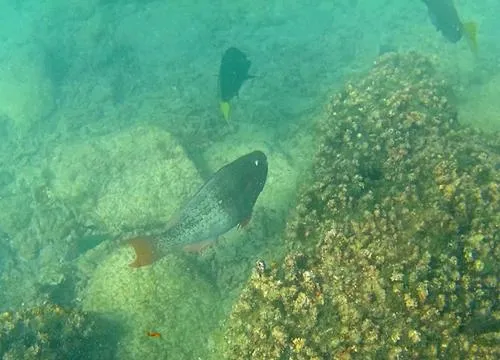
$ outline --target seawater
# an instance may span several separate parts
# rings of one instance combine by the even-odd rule
[[[478,54],[472,54],[465,40],[452,44],[435,29],[423,1],[302,1],[120,1],[4,0],[0,6],[0,308],[0,358],[5,359],[36,358],[109,359],[221,359],[228,342],[224,333],[232,310],[260,260],[269,267],[278,266],[290,252],[283,235],[301,193],[307,187],[319,141],[317,125],[325,116],[329,101],[346,83],[363,77],[381,55],[414,51],[432,60],[438,77],[450,84],[460,123],[489,133],[500,130],[498,95],[500,87],[498,1],[454,1],[461,20],[478,24]],[[127,266],[134,254],[120,243],[128,236],[164,226],[214,171],[240,156],[257,148],[267,153],[270,176],[247,228],[231,231],[201,253],[191,254],[179,249],[151,267],[135,270]],[[239,48],[251,60],[250,75],[231,102],[231,116],[226,123],[219,109],[218,76],[222,53],[231,46]],[[291,350],[301,341],[290,338],[283,358],[302,358]]]

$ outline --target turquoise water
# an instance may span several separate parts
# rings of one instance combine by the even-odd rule
[[[20,1],[4,0],[0,6],[0,312],[11,311],[20,315],[5,315],[0,340],[1,358],[49,358],[43,348],[66,342],[69,349],[59,349],[60,358],[115,358],[220,359],[224,330],[230,312],[258,259],[279,262],[287,251],[281,236],[301,185],[305,184],[317,145],[316,123],[324,117],[328,100],[350,80],[362,77],[382,53],[415,51],[431,58],[440,76],[452,86],[460,122],[491,132],[500,129],[498,94],[500,88],[499,1],[455,1],[461,20],[478,23],[478,53],[474,57],[465,40],[452,44],[436,31],[422,2],[418,1],[215,1],[86,1],[72,0]],[[133,271],[127,265],[133,256],[129,248],[117,246],[117,238],[166,222],[211,174],[237,157],[256,149],[266,152],[270,163],[267,184],[256,205],[251,223],[245,231],[231,231],[200,255],[178,251],[150,267]],[[250,74],[256,76],[243,84],[238,97],[231,100],[231,117],[226,123],[219,109],[217,81],[222,53],[232,45],[243,51],[251,62]],[[42,314],[36,327],[9,325]],[[52,325],[61,319],[70,327]],[[160,337],[148,336],[148,332],[160,332]],[[82,336],[88,326],[93,335]]]

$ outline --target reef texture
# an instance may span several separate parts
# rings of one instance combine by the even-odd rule
[[[79,259],[80,273],[93,273],[87,285],[77,296],[82,299],[83,309],[92,313],[104,314],[121,330],[120,345],[116,350],[116,357],[121,360],[136,359],[160,359],[164,358],[180,360],[197,359],[212,351],[209,344],[210,337],[221,315],[218,306],[220,299],[217,289],[211,285],[211,278],[187,256],[183,257],[181,252],[173,252],[153,265],[133,271],[128,265],[133,259],[133,251],[130,247],[114,248],[104,243],[93,253],[89,252],[86,257]],[[148,332],[157,332],[162,335],[158,338],[147,336]]]
[[[229,359],[245,359],[454,358],[500,358],[498,266],[500,234],[500,141],[458,124],[450,90],[437,76],[430,61],[416,53],[404,54],[386,54],[379,59],[365,78],[349,85],[331,100],[326,119],[320,123],[320,145],[314,161],[311,178],[300,195],[295,215],[288,222],[285,238],[290,254],[281,262],[264,271],[258,266],[235,306],[226,329],[224,356]]]
[[[0,246],[3,271],[0,275],[0,311],[19,307],[22,302],[27,306],[34,306],[41,298],[65,305],[72,299],[75,276],[73,260],[107,240],[130,229],[141,229],[166,223],[178,207],[181,200],[192,194],[202,182],[197,170],[180,145],[169,132],[150,126],[135,126],[116,133],[98,136],[80,141],[65,141],[29,159],[22,158],[13,162],[0,163]],[[92,272],[86,272],[85,277],[91,276]]]
[[[59,359],[112,359],[116,340],[116,333],[109,331],[110,327],[91,315],[75,310],[63,308],[53,304],[47,303],[36,307],[15,312],[5,312],[0,314],[0,358],[4,360]]]

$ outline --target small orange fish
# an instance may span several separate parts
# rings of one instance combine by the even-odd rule
[[[150,337],[157,338],[161,338],[161,333],[152,331],[148,331],[147,334]]]

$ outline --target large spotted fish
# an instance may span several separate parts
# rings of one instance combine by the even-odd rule
[[[136,251],[136,260],[129,266],[138,267],[148,265],[166,255],[174,245],[187,245],[217,238],[236,226],[244,224],[250,219],[254,205],[265,184],[268,170],[267,158],[262,151],[254,151],[239,158],[221,168],[215,173],[208,180],[169,223],[165,231],[149,236],[136,237],[129,241]]]

